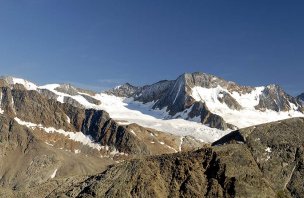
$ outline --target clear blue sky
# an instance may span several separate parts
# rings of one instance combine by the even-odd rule
[[[200,71],[213,74],[241,84],[254,86],[275,83],[281,85],[289,93],[294,95],[304,91],[303,75],[304,71],[304,5],[304,1],[256,0],[145,0],[103,0],[0,0],[0,75],[12,75],[28,79],[39,84],[55,82],[68,82],[84,87],[100,90],[126,82],[138,85],[148,84],[163,79],[174,79],[179,75],[185,72]]]

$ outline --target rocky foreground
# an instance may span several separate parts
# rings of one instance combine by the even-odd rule
[[[304,186],[304,118],[294,118],[286,120],[242,129],[231,133],[209,146],[193,151],[171,154],[142,157],[110,166],[104,171],[95,175],[86,177],[74,177],[53,179],[38,186],[18,191],[6,192],[5,196],[36,197],[304,197]]]

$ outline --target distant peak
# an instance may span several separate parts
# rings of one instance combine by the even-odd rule
[[[275,90],[284,90],[277,84],[270,84],[266,86],[268,89]]]
[[[29,81],[24,79],[11,76],[1,76],[0,79],[5,80],[7,84],[11,85],[20,84],[24,86],[26,88],[24,89],[31,90],[37,90],[37,85],[36,85],[33,83]]]

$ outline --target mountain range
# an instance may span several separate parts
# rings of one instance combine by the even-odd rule
[[[180,76],[176,80],[168,81],[161,81],[154,84],[141,87],[137,87],[133,86],[128,83],[105,92],[120,97],[133,98],[134,101],[145,103],[153,102],[152,109],[163,109],[168,115],[164,118],[182,118],[188,120],[193,120],[214,128],[222,129],[222,130],[239,128],[290,117],[303,116],[304,107],[301,101],[301,96],[303,99],[303,94],[297,97],[293,97],[289,95],[279,86],[274,84],[266,86],[258,87],[242,86],[235,83],[209,74],[196,72],[197,73],[186,73]],[[240,122],[239,117],[242,116],[243,120]]]
[[[75,87],[69,84],[51,84],[40,86],[23,79],[12,77],[0,77],[0,196],[11,197],[157,197],[255,197],[284,197],[303,197],[303,177],[304,93],[296,97],[289,95],[279,85],[270,85],[258,87],[243,86],[206,73],[184,73],[175,80],[163,80],[151,85],[135,86],[128,83],[100,93]]]

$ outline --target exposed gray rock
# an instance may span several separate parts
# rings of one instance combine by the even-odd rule
[[[127,162],[111,167],[106,171],[98,175],[89,178],[85,181],[65,191],[51,194],[50,197],[62,196],[73,197],[257,197],[274,197],[275,193],[267,182],[263,180],[263,176],[250,153],[243,145],[230,145],[223,148],[208,148],[199,150],[192,152],[158,156],[135,160]]]
[[[210,126],[208,127],[216,128],[220,129],[225,130],[232,127],[232,125],[227,125],[223,118],[215,114],[211,113],[205,104],[206,103],[199,102],[195,102],[191,108],[191,110],[189,113],[190,118],[199,117],[201,118],[201,123]]]
[[[235,110],[241,110],[242,108],[242,106],[228,93],[223,91],[219,93],[221,94],[219,98],[218,96],[218,100],[222,103],[226,104],[230,109]]]
[[[53,92],[46,89],[39,89],[39,91],[38,89],[39,93],[45,97],[53,100],[57,100],[58,96],[59,95],[57,95]]]
[[[251,153],[266,179],[270,182],[273,189],[280,194],[289,197],[304,197],[303,184],[303,179],[299,179],[304,177],[303,165],[304,125],[304,118],[293,118],[291,119],[265,124],[254,127],[250,127],[236,131],[222,138],[214,143],[213,145],[217,145],[241,143],[245,144]]]
[[[170,116],[173,117],[184,112],[195,105],[195,107],[192,112],[190,112],[189,116],[183,116],[187,119],[190,119],[199,114],[206,117],[201,117],[202,123],[220,129],[226,129],[228,128],[233,129],[236,127],[225,122],[224,119],[219,116],[221,115],[215,115],[202,105],[200,110],[196,109],[199,107],[194,103],[198,102],[192,97],[192,88],[196,87],[211,88],[215,88],[219,86],[228,91],[219,92],[218,100],[222,103],[227,105],[231,110],[240,110],[243,108],[237,100],[232,97],[231,93],[235,92],[241,95],[250,93],[255,90],[255,87],[237,85],[239,84],[231,81],[227,81],[221,78],[209,74],[198,72],[194,73],[184,73],[175,80],[171,81],[161,81],[154,84],[141,87],[135,87],[126,83],[126,85],[107,92],[118,96],[129,97],[133,97],[135,101],[139,101],[145,103],[154,101],[155,103],[152,108],[155,109],[161,109],[166,108]],[[255,108],[258,110],[265,111],[266,109],[273,110],[278,112],[282,111],[297,110],[304,113],[304,108],[299,98],[295,98],[285,93],[283,89],[276,85],[268,85],[259,97],[259,103]],[[203,97],[201,101],[205,101]],[[205,114],[201,114],[202,110]]]
[[[105,91],[105,93],[112,95],[114,95],[120,97],[133,97],[140,88],[132,85],[128,83],[124,84],[115,88]]]
[[[56,91],[68,94],[69,95],[74,96],[79,94],[77,89],[70,84],[63,84],[59,86],[60,87],[55,88]]]
[[[260,96],[260,100],[258,105],[254,108],[264,111],[267,109],[273,110],[278,112],[281,111],[287,111],[292,109],[290,105],[290,101],[291,102],[295,104],[298,104],[299,107],[301,105],[297,103],[296,99],[285,93],[283,89],[277,85],[268,85],[263,91],[262,95]]]
[[[173,85],[173,81],[172,81],[162,80],[164,81],[160,81],[151,85],[144,86],[138,90],[137,91],[134,96],[135,100],[140,101],[144,103],[155,101],[156,101],[163,97],[166,93],[169,88]],[[156,108],[161,108],[159,107],[158,107]]]
[[[100,105],[102,103],[100,101],[90,96],[84,94],[80,94],[81,96],[85,98],[88,102],[96,105]]]
[[[91,177],[65,189],[54,190],[48,197],[166,197],[285,197],[304,197],[303,184],[303,177],[304,151],[303,147],[304,139],[304,118],[294,118],[286,120],[247,128],[232,132],[218,141],[214,143],[212,147],[207,147],[194,151],[175,154],[169,154],[158,156],[146,157],[124,162],[114,166],[110,166],[106,171],[97,175]]]
[[[71,105],[75,107],[85,109],[85,107],[76,100],[70,97],[66,96],[63,97],[63,102]]]

